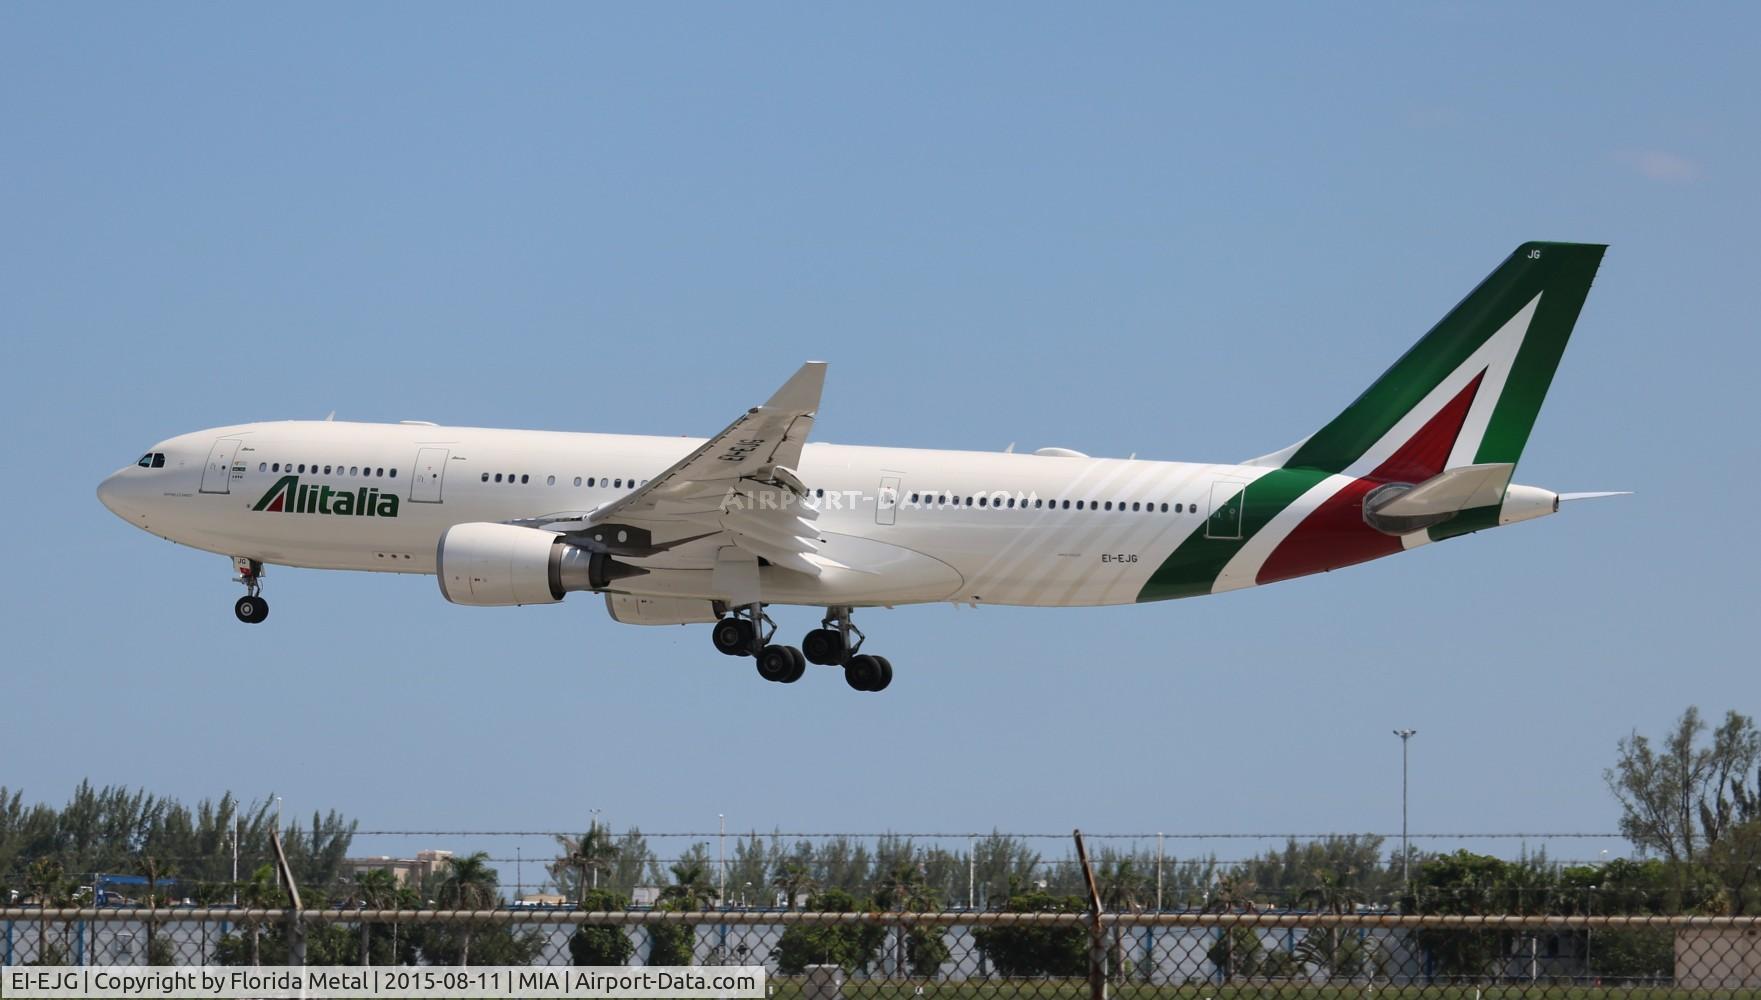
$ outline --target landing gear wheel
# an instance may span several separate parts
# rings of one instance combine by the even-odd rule
[[[755,630],[751,621],[742,618],[724,617],[717,622],[712,631],[712,640],[717,650],[726,655],[750,655],[754,644]]]
[[[867,654],[860,654],[851,658],[845,666],[845,679],[850,687],[858,691],[874,691],[879,689],[876,685],[882,683],[883,672],[878,658]]]
[[[259,596],[252,595],[240,598],[235,604],[235,615],[241,622],[253,624],[260,623],[267,618],[269,610],[267,601]]]
[[[874,654],[873,658],[879,665],[879,677],[878,682],[872,685],[868,690],[875,692],[882,691],[890,685],[893,675],[893,670],[889,658]]]
[[[818,665],[836,665],[842,663],[847,653],[842,635],[837,629],[821,628],[808,632],[802,641],[801,648],[806,660]]]
[[[805,668],[804,658],[800,652],[792,647],[772,644],[764,647],[757,656],[757,668],[759,675],[768,681],[786,683],[798,679]]]

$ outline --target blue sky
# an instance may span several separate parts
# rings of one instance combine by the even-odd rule
[[[0,783],[58,803],[82,776],[178,796],[282,794],[291,813],[336,807],[371,829],[581,829],[591,808],[650,830],[845,830],[1396,831],[1400,726],[1414,726],[1414,831],[1608,831],[1618,816],[1600,777],[1623,733],[1659,730],[1684,708],[1761,710],[1753,653],[1756,323],[1758,128],[1753,6],[1403,4],[1272,8],[1005,6],[105,6],[0,6],[0,314],[9,573],[0,574],[0,627],[10,639],[0,692]],[[554,608],[487,610],[446,605],[431,579],[271,570],[269,623],[238,626],[226,561],[135,532],[95,502],[96,482],[164,436],[243,420],[324,417],[650,433],[711,434],[811,357],[832,363],[818,440],[954,448],[1067,446],[1095,454],[1227,462],[1283,447],[1333,415],[1518,243],[1531,238],[1612,244],[1518,476],[1559,490],[1636,489],[1639,495],[1331,575],[1211,599],[1092,611],[903,609],[859,619],[899,672],[885,696],[856,696],[829,673],[783,689],[711,650],[705,630],[620,628],[583,595]],[[366,850],[513,845],[460,838],[376,838]],[[817,617],[797,609],[779,616],[791,635]]]

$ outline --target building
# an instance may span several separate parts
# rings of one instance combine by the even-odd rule
[[[389,871],[398,884],[414,888],[442,871],[453,856],[453,852],[440,850],[423,850],[417,852],[415,858],[394,858],[387,856],[351,858],[345,858],[342,867],[352,878],[366,871],[380,870]]]

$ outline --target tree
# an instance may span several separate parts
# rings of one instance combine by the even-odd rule
[[[1619,741],[1616,766],[1604,772],[1605,780],[1622,807],[1621,832],[1640,849],[1660,852],[1672,862],[1694,863],[1734,827],[1752,818],[1761,804],[1761,735],[1750,718],[1731,710],[1714,733],[1710,747],[1700,744],[1706,728],[1697,708],[1690,705],[1658,748],[1636,730]],[[1753,772],[1755,785],[1748,785]]]
[[[249,879],[238,886],[238,901],[246,910],[260,910],[273,908],[282,904],[282,895],[273,866],[265,863],[253,871]],[[261,965],[261,920],[250,918],[245,921],[250,929],[250,958],[252,967]]]
[[[1304,962],[1326,969],[1329,976],[1352,976],[1361,971],[1363,959],[1362,941],[1355,937],[1342,942],[1339,928],[1333,925],[1319,935],[1311,928],[1306,934],[1298,950]],[[1331,872],[1321,872],[1299,897],[1299,904],[1310,910],[1335,915],[1355,912],[1362,899],[1360,891]]]
[[[454,857],[449,859],[438,890],[437,898],[442,908],[469,911],[490,909],[499,901],[498,874],[489,864],[487,852],[479,851],[463,858]],[[465,920],[458,929],[460,944],[457,964],[468,967],[474,928],[472,921]]]
[[[780,973],[799,975],[811,964],[837,964],[850,973],[867,968],[875,952],[885,940],[885,929],[871,924],[831,925],[792,924],[785,929],[774,952]],[[809,898],[806,909],[816,912],[854,912],[857,908],[856,899],[849,893],[840,889],[826,889]]]
[[[880,883],[875,900],[878,907],[903,914],[909,911],[920,911],[932,908],[937,904],[933,893],[925,883],[922,872],[912,860],[906,859],[897,862]],[[903,975],[907,967],[909,931],[902,920],[894,929],[895,938],[893,968],[895,975]]]
[[[973,931],[974,942],[1001,975],[1008,976],[1083,976],[1088,970],[1089,931],[1081,926],[1056,926],[1025,924],[1013,926],[1001,925],[984,926]],[[1013,894],[1003,909],[1008,912],[1087,913],[1088,902],[1077,896],[1054,896],[1047,893],[1030,892]]]
[[[793,911],[802,897],[810,895],[817,890],[818,885],[807,865],[794,860],[785,862],[779,866],[771,883],[786,895],[786,909]]]
[[[1241,874],[1220,875],[1210,891],[1204,907],[1205,912],[1225,913],[1238,911],[1252,912],[1257,908],[1256,895],[1257,887],[1252,880]]]
[[[37,954],[34,965],[65,965],[65,956],[60,949],[52,950],[49,941],[49,911],[67,904],[71,895],[71,886],[60,863],[52,858],[42,858],[32,863],[26,874],[25,886],[40,908]]]
[[[568,945],[572,963],[577,966],[621,966],[627,963],[635,949],[622,926],[597,924],[582,924],[569,939]],[[604,890],[590,890],[580,901],[580,909],[592,912],[609,912],[625,910],[629,904],[626,897]]]
[[[584,899],[589,891],[598,889],[601,875],[609,875],[618,860],[618,847],[612,840],[609,830],[595,822],[580,838],[558,835],[556,839],[564,854],[549,867],[550,874],[560,887],[566,887],[564,874],[576,876],[575,895],[578,901]]]
[[[706,853],[701,844],[695,846],[692,852],[669,867],[674,882],[661,890],[660,902],[678,904],[672,908],[688,910],[707,910],[717,897],[717,890],[710,880]]]
[[[1259,971],[1263,949],[1259,936],[1251,927],[1225,927],[1219,929],[1218,936],[1206,952],[1207,958],[1217,970],[1223,983],[1230,983],[1237,977],[1251,977]]]
[[[397,907],[399,896],[399,886],[395,876],[387,869],[367,869],[357,875],[348,899],[349,904],[365,909],[377,910]],[[363,920],[360,926],[360,963],[363,967],[372,965],[371,947],[373,924]]]
[[[1102,905],[1110,912],[1141,912],[1144,894],[1149,891],[1146,877],[1137,871],[1132,858],[1123,858],[1116,860],[1103,862],[1097,882]],[[1123,982],[1127,975],[1124,957],[1123,928],[1115,922],[1112,931],[1108,960],[1111,980],[1116,983]]]

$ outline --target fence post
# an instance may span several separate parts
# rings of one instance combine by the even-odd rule
[[[301,966],[306,965],[306,944],[303,921],[303,908],[296,881],[286,858],[278,829],[271,829],[270,837],[278,868],[289,896],[289,906],[286,913],[290,965]]]
[[[1108,992],[1105,934],[1101,917],[1102,904],[1096,881],[1081,832],[1077,829],[1073,831],[1078,857],[1082,870],[1090,902],[1089,993],[1091,1000],[1107,1000]]]

